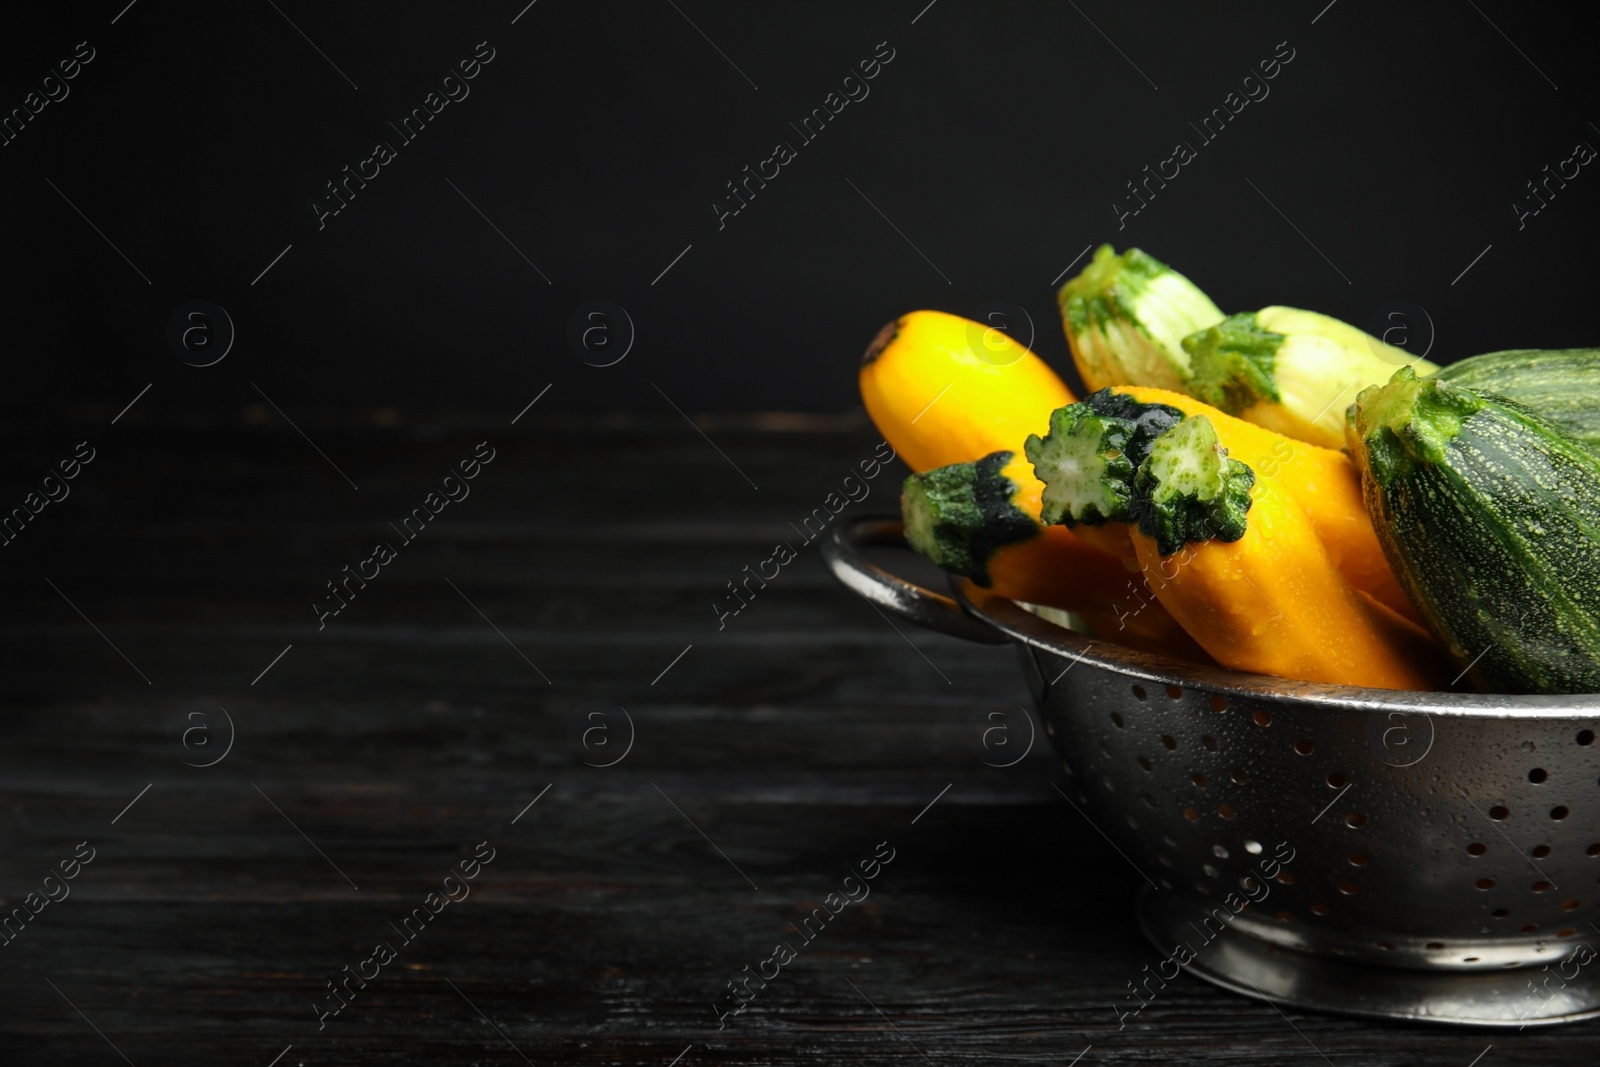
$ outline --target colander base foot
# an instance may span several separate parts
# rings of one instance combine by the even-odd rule
[[[1600,1015],[1600,965],[1581,968],[1572,980],[1546,983],[1542,998],[1529,988],[1530,977],[1542,973],[1536,968],[1503,969],[1485,972],[1462,972],[1385,967],[1324,957],[1275,945],[1227,926],[1207,942],[1200,934],[1211,906],[1170,891],[1146,889],[1138,903],[1141,931],[1164,957],[1176,963],[1193,954],[1182,969],[1197,977],[1244,996],[1336,1014],[1462,1025],[1521,1027],[1572,1022]],[[1156,969],[1167,975],[1170,965]]]

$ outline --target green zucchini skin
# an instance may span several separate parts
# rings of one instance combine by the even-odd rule
[[[1362,471],[1367,505],[1390,563],[1417,608],[1473,684],[1482,690],[1512,693],[1600,693],[1600,458],[1553,424],[1515,404],[1434,378],[1418,379],[1405,368],[1386,385],[1364,390],[1353,413],[1351,451]]]
[[[1600,452],[1600,348],[1549,349],[1525,349],[1486,353],[1450,365],[1438,373],[1439,379],[1482,393],[1489,393],[1515,401],[1562,428],[1593,451]]]

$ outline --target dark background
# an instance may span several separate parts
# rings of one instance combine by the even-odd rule
[[[82,40],[98,54],[0,155],[8,357],[0,362],[0,510],[13,507],[85,439],[97,458],[0,553],[0,908],[12,908],[81,839],[100,850],[71,893],[0,951],[0,1063],[546,1063],[1026,1062],[1245,1064],[1315,1062],[1451,1067],[1594,1062],[1594,1025],[1485,1034],[1285,1012],[1184,977],[1123,1028],[1115,1006],[1156,955],[1134,926],[1139,875],[1053,787],[1060,768],[1043,743],[1005,769],[982,757],[989,712],[1026,715],[1014,653],[894,627],[829,576],[811,544],[724,629],[715,605],[878,446],[854,392],[858,355],[883,321],[920,306],[971,313],[996,300],[1029,310],[1038,351],[1068,373],[1051,284],[1092,243],[1137,244],[1189,274],[1228,311],[1287,302],[1358,323],[1402,299],[1432,318],[1435,360],[1506,347],[1591,344],[1591,166],[1519,233],[1509,201],[1593,129],[1591,43],[1566,6],[1331,4],[856,4],[608,3],[202,5],[114,1],[3,16],[0,109],[10,110]],[[480,887],[326,1030],[318,1030],[313,999],[481,839],[501,850]],[[857,860],[887,838],[901,858],[751,1012],[719,1031],[711,1003]],[[308,204],[482,40],[496,58],[320,233]],[[311,605],[485,438],[495,463],[324,630]],[[1121,233],[1111,204],[1285,40],[1295,60]],[[711,203],[884,40],[895,59],[720,232]],[[168,317],[195,298],[224,306],[238,333],[225,360],[196,369],[167,347]],[[638,340],[615,366],[586,366],[565,340],[573,309],[599,298],[626,308]],[[613,767],[587,762],[573,729],[620,708],[631,714],[638,743]],[[222,741],[221,708],[238,732],[223,762],[197,767],[193,713]],[[892,511],[903,467],[894,463],[844,517]]]
[[[686,410],[844,410],[856,404],[852,366],[879,324],[918,306],[970,313],[993,299],[1029,309],[1042,354],[1067,362],[1050,284],[1088,243],[1137,244],[1189,274],[1228,311],[1287,302],[1365,324],[1380,305],[1403,298],[1428,310],[1444,360],[1499,347],[1591,344],[1589,246],[1597,202],[1587,170],[1520,233],[1509,205],[1525,182],[1600,135],[1588,124],[1594,79],[1590,42],[1563,7],[1337,2],[1312,25],[1324,3],[1000,4],[927,3],[799,5],[538,2],[511,26],[523,4],[218,5],[137,3],[112,26],[119,2],[7,13],[0,104],[16,107],[40,74],[87,38],[99,55],[0,157],[9,347],[0,394],[10,418],[33,419],[94,403],[114,412],[150,381],[145,413],[208,410],[235,416],[263,391],[287,410],[515,410],[549,381],[551,408],[667,410],[651,381]],[[353,167],[441,75],[485,39],[497,53],[470,88],[320,233],[309,204],[346,163]],[[896,58],[725,230],[710,206],[745,164],[754,164],[883,40]],[[1256,66],[1286,40],[1296,59],[1121,233],[1111,203],[1145,164],[1155,165]],[[593,297],[620,302],[638,327],[631,355],[606,370],[579,364],[563,341],[569,313]],[[225,306],[238,329],[233,353],[208,370],[181,365],[164,343],[167,315],[197,297]],[[151,280],[148,285],[47,182],[48,178]],[[453,182],[554,284],[548,284],[448,183]],[[938,268],[931,267],[848,183],[853,182]],[[1337,267],[1337,271],[1248,184],[1252,181]],[[256,286],[249,283],[288,244],[294,247]],[[1454,287],[1450,283],[1491,242],[1494,248]],[[650,282],[689,244],[694,246],[653,288]],[[288,14],[337,67],[337,71],[283,17]]]

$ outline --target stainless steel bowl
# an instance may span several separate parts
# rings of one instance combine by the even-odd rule
[[[1048,614],[953,579],[954,600],[896,577],[860,555],[865,545],[904,545],[899,520],[867,519],[836,527],[822,553],[838,580],[885,611],[933,630],[977,641],[1016,644],[1047,733],[1067,774],[1061,792],[1144,876],[1138,921],[1171,978],[1179,968],[1244,995],[1338,1013],[1511,1027],[1573,1021],[1600,1013],[1600,695],[1518,696],[1363,689],[1233,672],[1140,653],[1049,621]]]

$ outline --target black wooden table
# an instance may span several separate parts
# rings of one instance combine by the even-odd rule
[[[98,422],[7,439],[11,470],[44,469],[84,438],[97,450],[67,499],[46,506],[1,553],[6,657],[0,751],[0,895],[13,918],[0,951],[0,1064],[368,1064],[944,1062],[1442,1065],[1593,1064],[1600,1055],[1600,1023],[1517,1033],[1377,1024],[1275,1009],[1182,976],[1123,1028],[1113,1007],[1156,956],[1135,931],[1131,905],[1141,878],[1050,786],[1057,769],[1042,745],[1010,768],[984,762],[982,714],[1016,711],[1027,695],[1011,652],[897,629],[827,577],[801,525],[878,444],[859,418],[697,418],[715,447],[681,420],[557,417],[358,427],[302,422],[326,458],[267,412],[238,422]],[[733,616],[727,583],[764,570],[780,542],[796,555]],[[842,516],[892,510],[902,470],[892,466]],[[442,480],[487,439],[494,458],[463,486]],[[401,519],[445,490],[470,493],[401,533]],[[754,995],[726,1019],[735,980]]]

